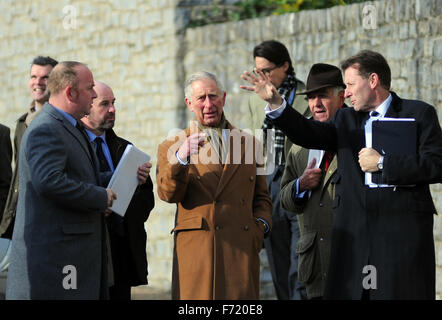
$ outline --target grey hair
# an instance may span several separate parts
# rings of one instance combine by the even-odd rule
[[[223,94],[226,93],[222,84],[217,78],[214,74],[204,71],[199,71],[189,76],[185,82],[185,89],[184,87],[185,98],[190,99],[192,98],[193,92],[192,86],[193,82],[203,79],[210,79],[216,82],[218,89],[222,95]]]
[[[334,96],[338,96],[338,95],[341,91],[345,91],[345,88],[341,86],[336,86],[331,88]]]

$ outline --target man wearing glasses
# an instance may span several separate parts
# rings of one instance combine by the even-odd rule
[[[273,229],[269,237],[265,239],[265,246],[277,297],[282,300],[293,300],[306,299],[305,286],[297,281],[297,266],[298,256],[296,252],[296,244],[299,238],[299,228],[296,216],[281,208],[279,199],[281,178],[284,171],[286,155],[290,149],[291,143],[280,130],[273,125],[265,116],[265,102],[254,94],[249,101],[249,123],[248,128],[252,130],[252,133],[256,133],[256,129],[262,129],[264,146],[268,152],[267,163],[267,183],[273,206]],[[261,71],[269,77],[273,85],[277,88],[280,95],[284,96],[289,105],[306,117],[311,115],[307,101],[303,96],[295,95],[296,92],[305,91],[305,84],[296,78],[289,53],[284,44],[274,40],[268,40],[254,47],[253,54],[256,69]],[[274,129],[275,138],[271,145],[267,145],[267,133]],[[274,153],[269,153],[272,149]]]

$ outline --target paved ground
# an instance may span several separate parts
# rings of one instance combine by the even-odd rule
[[[132,300],[171,300],[171,293],[158,288],[151,287],[147,285],[148,286],[140,286],[132,288],[131,294]]]

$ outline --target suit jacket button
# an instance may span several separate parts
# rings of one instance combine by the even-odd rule
[[[254,180],[254,177],[252,176],[250,176],[249,180],[252,181]]]
[[[217,231],[220,230],[220,226],[215,226],[215,228]]]
[[[245,227],[244,225],[244,230],[247,231],[249,230],[249,226],[247,224]]]
[[[322,207],[324,206],[323,203],[320,203],[319,206]]]
[[[197,176],[196,179],[199,180],[201,179],[200,176]]]

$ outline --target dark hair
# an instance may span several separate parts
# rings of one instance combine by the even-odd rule
[[[278,66],[283,65],[286,61],[289,63],[289,67],[286,73],[292,73],[293,69],[291,59],[288,51],[285,45],[275,40],[267,40],[258,45],[254,47],[253,54],[254,58],[258,57],[262,57],[268,60]]]
[[[345,72],[346,69],[352,66],[357,69],[362,77],[368,78],[371,73],[376,73],[378,76],[381,84],[385,89],[389,90],[391,83],[391,71],[389,66],[385,58],[379,53],[373,51],[367,50],[363,50],[356,54],[357,55],[352,56],[341,62],[341,69]]]
[[[50,65],[53,67],[54,67],[59,63],[56,60],[48,56],[47,57],[41,56],[37,56],[32,60],[31,65],[38,65],[43,66]]]

